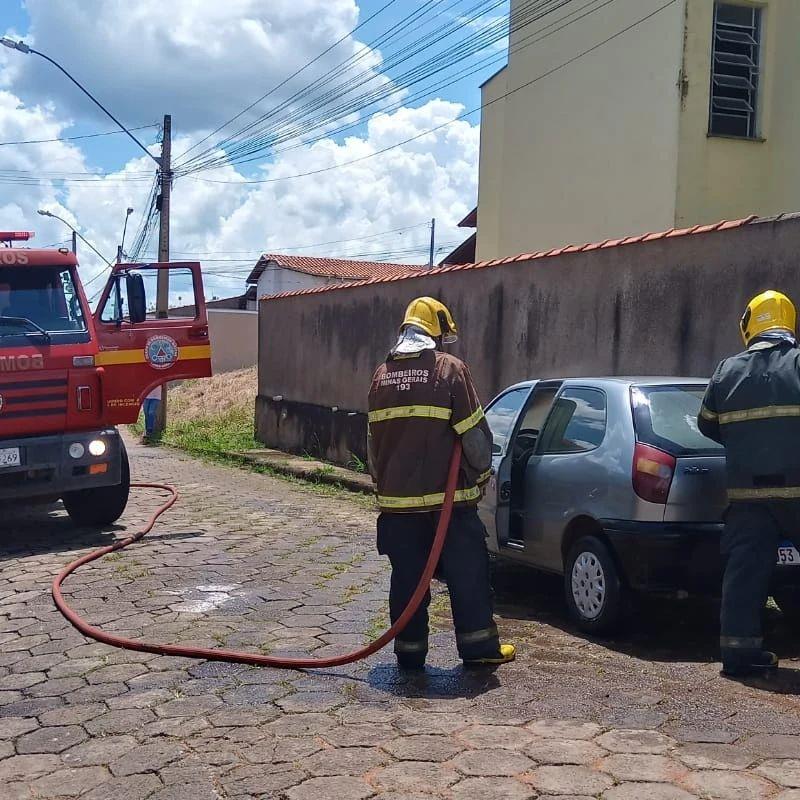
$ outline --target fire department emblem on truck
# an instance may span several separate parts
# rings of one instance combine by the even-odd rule
[[[166,369],[170,367],[177,361],[179,348],[177,342],[171,337],[164,335],[159,335],[148,338],[145,347],[145,357],[147,362],[153,367],[157,369]]]

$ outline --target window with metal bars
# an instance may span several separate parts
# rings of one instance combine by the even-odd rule
[[[712,50],[712,70],[709,133],[713,135],[723,135],[750,138],[758,138],[758,113],[762,16],[762,8],[721,2],[715,2]]]

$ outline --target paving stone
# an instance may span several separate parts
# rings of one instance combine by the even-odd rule
[[[376,788],[386,791],[426,791],[430,793],[441,792],[459,780],[459,774],[450,767],[429,762],[415,762],[407,761],[388,766],[376,771],[372,776],[371,781]]]
[[[218,697],[211,695],[207,695],[174,700],[161,705],[157,706],[156,713],[161,717],[201,716],[212,712],[223,706],[223,701]]]
[[[389,757],[378,748],[352,747],[350,748],[335,748],[322,750],[303,760],[303,766],[311,775],[316,777],[342,775],[362,775],[389,762]]]
[[[762,778],[747,773],[715,770],[717,771],[701,771],[690,773],[685,782],[686,788],[709,800],[763,800],[776,792],[773,784]]]
[[[759,734],[751,737],[741,744],[744,749],[762,756],[774,758],[800,758],[800,736],[776,734]]]
[[[31,792],[33,797],[83,797],[86,793],[108,781],[111,777],[107,769],[103,767],[83,767],[62,769],[40,777],[31,783]]]
[[[542,792],[553,794],[572,794],[597,795],[612,785],[613,781],[611,777],[604,773],[581,766],[543,766],[532,771],[529,776],[530,783]]]
[[[191,798],[191,800],[219,800],[220,796],[211,782],[203,783],[193,782],[174,786],[168,786],[149,797],[148,800],[186,800],[186,798]]]
[[[535,739],[524,748],[524,753],[541,765],[589,765],[608,753],[593,742],[581,740],[542,739]]]
[[[676,744],[672,738],[658,732],[645,730],[617,730],[608,732],[597,738],[596,743],[609,751],[619,753],[660,754],[666,752]]]
[[[137,740],[132,736],[120,736],[97,737],[78,745],[63,753],[62,758],[65,764],[72,766],[82,766],[105,765],[115,760],[133,749],[137,746]]]
[[[672,725],[665,727],[662,731],[680,742],[695,743],[706,743],[729,744],[733,743],[740,735],[732,731],[719,728],[699,728],[682,725]]]
[[[147,672],[146,667],[138,664],[119,664],[103,667],[88,673],[85,677],[90,684],[107,683],[123,683]]]
[[[316,713],[295,714],[285,715],[266,725],[273,734],[281,736],[304,736],[312,734],[323,734],[336,725],[336,721],[332,716]]]
[[[403,733],[410,734],[443,734],[452,733],[468,726],[468,719],[462,714],[417,712],[405,714],[394,720],[395,727]]]
[[[61,764],[60,759],[55,755],[38,755],[20,755],[6,759],[0,762],[0,787],[3,783],[21,780],[29,780],[34,777],[56,770]]]
[[[674,757],[679,759],[689,767],[696,770],[709,770],[713,769],[732,770],[738,770],[745,769],[754,762],[755,756],[741,747],[725,744],[698,743],[683,745],[673,752]]]
[[[596,737],[602,730],[599,726],[593,723],[574,720],[545,719],[532,722],[526,726],[529,731],[537,737],[544,738],[589,740]]]
[[[324,740],[335,747],[365,746],[373,745],[378,742],[387,742],[397,736],[397,732],[390,724],[353,724],[341,725],[323,733]]]
[[[671,786],[661,783],[623,783],[609,789],[602,794],[602,800],[696,800],[696,796],[676,786]]]
[[[317,737],[305,737],[301,738],[286,738],[278,741],[274,746],[273,759],[275,763],[286,762],[294,762],[301,761],[322,749],[322,745]]]
[[[532,787],[512,778],[494,778],[467,778],[455,785],[450,791],[454,800],[504,800],[535,800],[536,794]]]
[[[62,727],[44,727],[20,737],[16,743],[16,748],[19,755],[42,753],[60,753],[87,739],[89,735],[80,727],[75,725]]]
[[[151,772],[159,770],[182,755],[183,750],[179,745],[170,743],[156,743],[139,746],[110,763],[110,768],[115,777]]]
[[[46,680],[46,675],[42,672],[26,672],[7,675],[4,677],[0,678],[0,691],[15,690],[24,690]]]
[[[0,721],[0,725],[3,735],[11,739],[15,738],[36,729],[38,724],[34,718],[14,717],[5,717]]]
[[[397,759],[403,761],[427,761],[442,762],[450,759],[462,750],[463,746],[452,738],[440,735],[410,735],[399,737],[382,745],[383,749]]]
[[[319,712],[328,712],[346,703],[346,697],[332,692],[308,692],[304,691],[292,694],[277,700],[276,704],[285,711],[292,713]]]
[[[467,745],[474,748],[522,749],[534,739],[533,734],[523,728],[500,725],[476,725],[459,731],[456,737]]]
[[[138,730],[156,718],[154,713],[148,709],[128,709],[111,711],[87,722],[85,728],[93,735],[125,734]]]
[[[124,778],[112,779],[86,794],[82,795],[80,800],[142,800],[149,799],[153,793],[163,786],[158,777],[152,774],[127,776]],[[191,797],[186,795],[187,800]]]
[[[475,776],[514,776],[525,772],[533,766],[533,762],[526,756],[521,753],[502,749],[482,749],[465,751],[454,758],[451,763],[457,769],[466,775]]]
[[[800,800],[800,790],[791,790],[792,789],[779,793],[773,800]]]
[[[599,762],[598,767],[620,781],[669,782],[678,782],[686,774],[687,770],[685,766],[665,756],[660,755],[623,753],[606,757]]]
[[[800,788],[800,760],[794,759],[771,759],[760,765],[755,771],[768,779],[781,786],[791,788]]]
[[[348,777],[329,777],[327,778],[313,778],[287,790],[285,795],[288,800],[337,800],[365,800],[373,796],[374,790],[365,782],[356,778]]]

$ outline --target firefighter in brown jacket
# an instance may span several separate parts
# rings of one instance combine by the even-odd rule
[[[454,356],[441,352],[440,345],[455,342],[457,330],[451,314],[443,304],[431,297],[414,299],[406,311],[398,340],[385,362],[375,372],[369,394],[369,469],[376,482],[380,512],[377,537],[378,551],[391,561],[390,614],[393,623],[402,614],[418,583],[431,548],[444,496],[449,464],[456,437],[462,437],[463,456],[451,522],[438,569],[448,585],[459,654],[466,665],[499,664],[514,660],[515,646],[500,643],[494,621],[485,531],[476,507],[491,471],[491,435],[467,366]],[[428,649],[428,593],[417,613],[395,641],[395,654],[401,668],[423,669]]]

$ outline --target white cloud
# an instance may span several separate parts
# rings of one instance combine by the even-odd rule
[[[31,27],[26,40],[61,63],[80,80],[91,85],[92,92],[128,124],[149,123],[171,112],[176,127],[184,132],[206,128],[230,117],[355,28],[359,15],[355,0],[140,0],[26,0]],[[5,61],[12,72],[6,77],[19,95],[37,102],[58,98],[59,108],[74,116],[101,116],[75,88],[55,75],[54,68],[37,57],[15,54]],[[352,36],[269,99],[274,104],[363,47]],[[381,61],[377,53],[366,51],[360,58],[358,69],[376,69]]]

